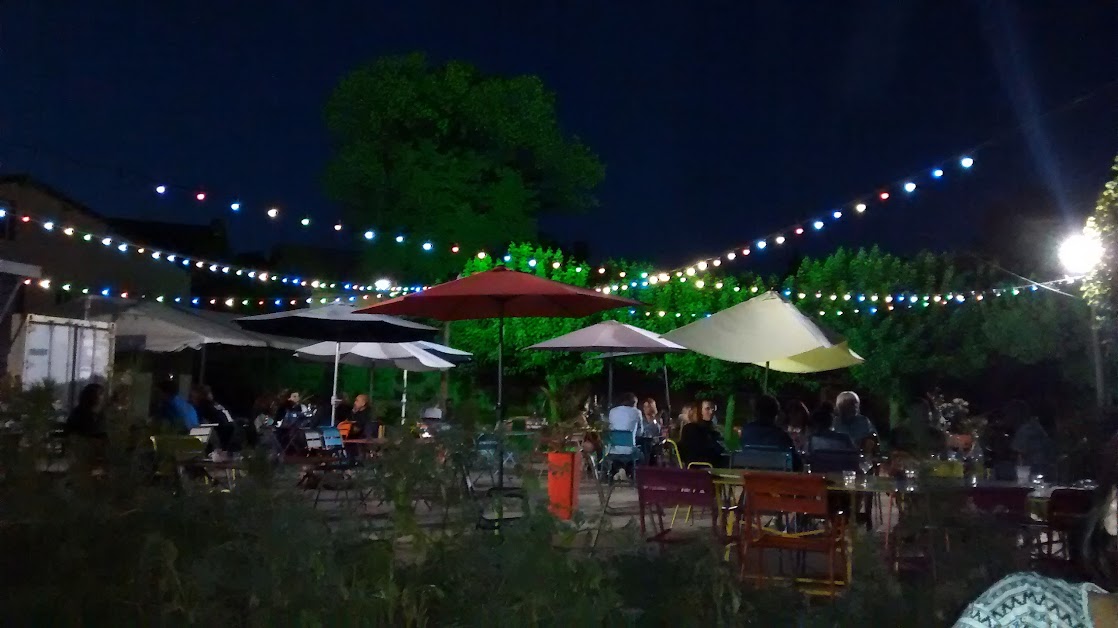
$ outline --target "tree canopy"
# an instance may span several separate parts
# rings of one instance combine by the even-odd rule
[[[565,136],[557,121],[555,97],[536,76],[503,77],[484,74],[472,65],[457,60],[436,66],[421,54],[382,58],[343,77],[326,106],[326,121],[337,147],[325,173],[328,195],[343,204],[359,239],[367,228],[377,233],[372,243],[363,243],[365,270],[394,274],[401,280],[444,278],[462,268],[462,255],[450,252],[455,243],[463,253],[502,247],[512,241],[535,239],[539,213],[577,211],[595,206],[593,191],[605,173],[596,155],[576,137]],[[429,254],[402,256],[394,240],[397,235],[434,244]]]

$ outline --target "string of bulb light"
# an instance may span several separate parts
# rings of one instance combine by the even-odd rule
[[[795,223],[747,241],[719,255],[703,258],[689,265],[641,273],[642,284],[650,285],[671,281],[673,276],[683,282],[709,269],[718,268],[725,263],[747,258],[754,254],[765,251],[770,245],[781,246],[792,237],[802,236],[809,232],[821,232],[828,223],[852,216],[858,216],[867,212],[873,204],[881,205],[888,202],[899,191],[905,196],[915,194],[921,185],[943,180],[948,172],[948,164],[941,164],[897,180],[892,183],[863,194],[812,219]],[[959,170],[968,171],[976,164],[974,158],[968,155],[959,158],[953,162]],[[613,286],[603,284],[595,287],[600,291],[605,292],[625,289],[623,284]],[[608,270],[603,266],[598,269],[599,275],[605,275]],[[636,287],[637,282],[630,280],[627,287]],[[618,277],[625,278],[626,274],[622,272]]]
[[[206,270],[212,273],[238,277],[253,281],[266,282],[275,282],[299,288],[342,290],[348,292],[406,293],[421,290],[425,286],[399,286],[387,279],[380,279],[370,283],[334,280],[307,279],[300,274],[286,274],[242,266],[233,263],[210,260],[136,243],[118,236],[88,232],[53,219],[21,212],[17,220],[22,224],[34,224],[46,232],[113,249],[123,254],[133,254],[152,262],[175,264],[189,269]],[[9,218],[9,211],[0,207],[0,221]]]

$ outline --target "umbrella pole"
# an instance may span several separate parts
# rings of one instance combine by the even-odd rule
[[[497,401],[497,431],[501,430],[503,426],[504,412],[503,387],[504,328],[503,303],[498,318],[498,378]],[[505,452],[504,435],[498,432],[498,476],[497,487],[498,493],[503,493],[504,485],[504,462]],[[499,495],[497,503],[497,525],[499,531],[503,515],[503,495]]]
[[[337,391],[338,386],[340,355],[340,342],[335,342],[335,352],[333,374],[333,381],[331,402],[331,427],[336,424]]]
[[[768,385],[769,373],[770,369],[768,360],[765,364],[765,370],[763,379],[762,392],[768,395]]]
[[[408,384],[408,370],[404,369],[403,372],[403,389],[401,401],[401,425],[403,425],[406,421],[407,392]]]
[[[608,373],[607,378],[607,395],[606,404],[607,412],[614,405],[613,398],[614,400],[613,379],[613,366],[614,358],[610,356],[607,360],[607,369]]]
[[[668,371],[667,360],[667,356],[666,352],[663,356],[663,362],[662,366],[665,398],[666,422],[670,422],[672,419],[672,415]]]
[[[205,383],[206,360],[207,356],[206,349],[206,345],[202,344],[200,348],[199,380],[198,385],[204,385]]]

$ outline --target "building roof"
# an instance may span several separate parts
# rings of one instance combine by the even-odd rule
[[[86,205],[61,192],[57,189],[24,173],[14,173],[0,176],[0,185],[9,184],[33,188],[47,195],[52,196],[81,212],[99,220],[105,220],[104,216],[93,210]]]

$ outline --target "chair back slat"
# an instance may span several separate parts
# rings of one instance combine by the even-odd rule
[[[624,430],[610,430],[607,434],[607,445],[611,447],[621,446],[626,447],[636,447],[636,441],[635,432]]]
[[[837,451],[825,450],[823,451],[813,451],[809,458],[812,472],[817,473],[826,473],[844,471],[857,471],[861,460],[861,454],[856,451]]]
[[[1050,524],[1057,521],[1073,520],[1077,521],[1088,514],[1092,507],[1093,491],[1086,489],[1064,488],[1052,489],[1048,502],[1047,517]]]
[[[716,493],[714,479],[710,473],[699,470],[688,470],[652,467],[642,467],[636,474],[637,496],[642,508],[653,505],[664,507],[686,506],[710,508],[716,504]]]
[[[325,449],[337,449],[345,447],[343,441],[340,431],[336,428],[324,428],[326,427],[320,429],[322,441],[322,447]]]
[[[828,505],[826,480],[823,476],[797,473],[746,471],[743,474],[745,505],[747,515],[765,513],[786,513],[823,516],[828,515]]]
[[[305,441],[306,443],[306,448],[310,451],[323,449],[323,437],[321,432],[317,430],[304,430]]]
[[[980,511],[990,513],[1001,513],[1025,515],[1028,511],[1028,496],[1032,489],[1028,487],[973,487],[966,492],[967,501]]]
[[[342,421],[337,424],[337,429],[340,435],[344,439],[348,439],[355,424],[354,422],[350,421]]]
[[[731,467],[762,470],[781,471],[791,471],[793,466],[792,459],[792,450],[787,448],[765,447],[751,447],[747,446],[731,454]]]

